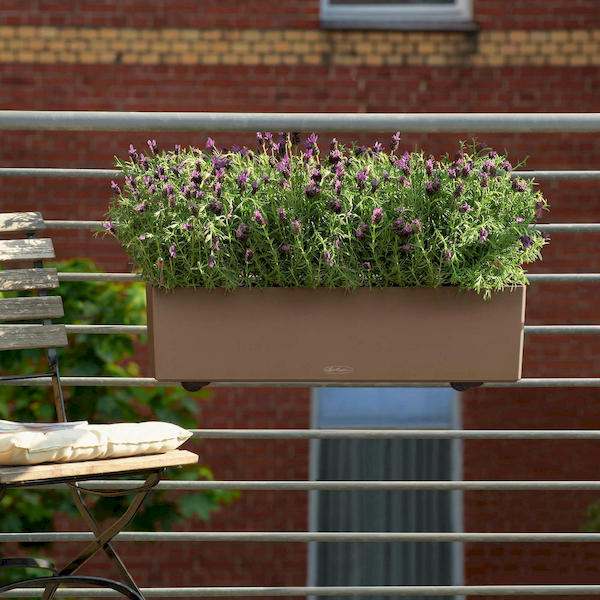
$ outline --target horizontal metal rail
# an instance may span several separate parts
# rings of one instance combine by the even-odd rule
[[[88,178],[111,179],[124,177],[124,173],[119,169],[73,168],[74,169],[59,168],[15,167],[2,167],[0,171],[0,177],[38,177],[61,178]],[[517,178],[543,180],[591,180],[600,179],[600,170],[576,170],[540,171],[513,171],[510,177]]]
[[[226,490],[253,491],[301,491],[322,490],[351,491],[372,490],[445,490],[486,491],[509,490],[514,491],[575,490],[600,491],[600,481],[524,481],[431,481],[427,480],[411,481],[289,481],[282,480],[274,481],[257,480],[253,481],[240,480],[236,481],[187,481],[163,480],[151,489],[181,491]],[[86,482],[85,487],[91,489],[135,489],[141,482],[132,480],[119,481],[99,480]],[[31,488],[42,489],[56,489],[64,487],[64,484],[34,484]]]
[[[208,387],[214,388],[231,387],[262,388],[284,387],[305,388],[316,387],[359,388],[440,388],[449,387],[449,383],[439,382],[312,382],[285,382],[281,381],[271,382],[249,382],[235,381],[233,382],[211,382]],[[127,387],[131,386],[150,387],[164,387],[179,386],[181,381],[158,381],[152,378],[137,377],[61,377],[62,386],[84,387],[88,386],[111,387]],[[600,378],[527,378],[514,382],[491,382],[483,384],[482,388],[537,388],[560,387],[594,388],[600,386]],[[0,380],[0,386],[21,386],[25,385],[36,386],[48,386],[52,384],[51,377],[41,377],[34,379],[26,379]]]
[[[118,112],[96,111],[27,111],[1,110],[0,115],[0,130],[69,131],[137,131],[242,132],[273,131],[374,133],[395,131],[425,133],[461,133],[474,131],[484,133],[595,133],[600,132],[600,113],[434,113],[424,114],[379,113],[371,114],[343,113],[258,113],[194,112]]]
[[[139,325],[78,325],[66,325],[66,330],[68,334],[121,334],[142,335],[147,333],[147,326]],[[524,331],[525,335],[536,334],[554,334],[565,335],[600,334],[600,325],[541,325],[539,326],[525,326]]]
[[[141,276],[136,273],[58,273],[58,277],[59,281],[91,282],[95,281],[121,283],[133,283],[142,282]],[[576,273],[574,274],[527,274],[528,280],[532,283],[558,282],[565,283],[596,283],[600,282],[600,273]]]
[[[471,596],[477,595],[484,596],[547,595],[563,596],[574,595],[600,595],[600,585],[510,585],[488,586],[379,586],[283,587],[188,587],[140,588],[144,597],[167,597],[171,598],[202,597],[235,597],[276,596],[280,597],[327,596],[448,596],[462,595]],[[56,591],[56,597],[74,598],[89,597],[122,597],[115,591],[92,588],[69,588]],[[40,587],[13,591],[1,597],[41,597],[43,591]]]
[[[534,224],[531,228],[539,229],[549,233],[575,233],[579,232],[590,233],[600,233],[600,223],[576,223],[554,224],[542,224]],[[66,230],[93,230],[97,229],[102,230],[102,225],[103,221],[58,220],[46,220],[45,222],[47,229]]]
[[[461,430],[437,429],[410,429],[406,430],[394,429],[297,429],[191,429],[194,439],[240,439],[244,440],[265,439],[285,440],[322,439],[510,439],[514,440],[535,439],[559,439],[596,440],[600,439],[600,430],[585,429],[573,430]]]
[[[442,542],[523,543],[600,543],[600,533],[464,533],[442,532],[237,532],[120,532],[114,539],[123,542],[255,542],[284,543],[331,542]],[[25,543],[91,541],[95,539],[92,533],[80,532],[37,532],[33,533],[0,533],[0,543]]]

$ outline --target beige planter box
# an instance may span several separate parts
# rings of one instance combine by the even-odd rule
[[[182,288],[167,292],[147,286],[149,340],[151,372],[156,379],[168,381],[241,382],[398,382],[402,381],[467,382],[517,381],[521,375],[525,303],[525,287],[504,291],[485,301],[474,292],[457,292],[457,288],[388,288],[384,290],[364,288],[345,294],[343,290],[270,288],[240,288],[226,295],[222,289],[213,290]]]

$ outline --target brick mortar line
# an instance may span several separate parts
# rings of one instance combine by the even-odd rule
[[[226,29],[206,30],[192,29],[77,28],[29,27],[0,26],[0,62],[19,63],[131,64],[230,65],[395,66],[463,66],[486,67],[517,66],[600,66],[600,29],[580,30],[534,30],[482,31],[477,34],[454,32],[353,31]]]

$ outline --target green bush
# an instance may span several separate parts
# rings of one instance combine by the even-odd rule
[[[211,394],[206,390],[192,397],[180,388],[100,387],[79,387],[69,386],[64,388],[68,420],[87,420],[91,422],[136,422],[146,420],[164,420],[189,428],[197,427],[198,401]],[[143,286],[98,282],[62,282],[59,290],[64,302],[65,322],[81,324],[145,324],[145,294]],[[134,337],[120,334],[100,335],[79,334],[69,336],[69,346],[58,350],[61,376],[139,377],[139,366],[129,358],[134,354]],[[6,491],[0,515],[0,532],[53,531],[55,513],[78,514],[66,490],[46,490],[23,489]],[[194,516],[204,520],[223,503],[229,503],[239,496],[238,492],[224,490],[181,494],[163,491],[152,492],[133,522],[131,528],[146,531],[161,529],[167,530],[185,518]],[[57,421],[51,387],[23,386],[0,386],[0,418],[28,422]],[[45,353],[39,350],[3,351],[0,375],[48,372]],[[88,498],[99,521],[112,517],[127,507],[132,495],[119,498]],[[187,480],[212,479],[212,472],[205,466],[168,470],[169,479]],[[97,272],[91,261],[76,260],[56,265],[61,272]],[[39,544],[24,544],[28,547]]]
[[[159,152],[155,141],[150,141],[150,156],[141,155],[131,146],[129,161],[115,160],[126,177],[123,190],[113,181],[114,200],[104,229],[116,236],[148,283],[168,289],[190,286],[232,290],[239,286],[340,287],[351,289],[361,286],[455,286],[489,293],[527,281],[521,265],[540,258],[545,239],[541,233],[529,228],[548,206],[531,182],[511,178],[512,167],[505,156],[486,148],[461,146],[455,157],[437,160],[420,152],[399,154],[400,135],[394,135],[389,152],[378,142],[371,148],[353,146],[351,152],[333,139],[328,155],[320,153],[314,133],[305,141],[305,151],[298,147],[299,135],[282,134],[277,143],[270,134],[258,134],[260,151],[218,149],[209,137],[206,152],[193,148]]]

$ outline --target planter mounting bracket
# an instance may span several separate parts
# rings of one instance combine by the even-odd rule
[[[455,390],[461,392],[467,391],[468,389],[482,386],[484,382],[450,382],[451,387]]]

